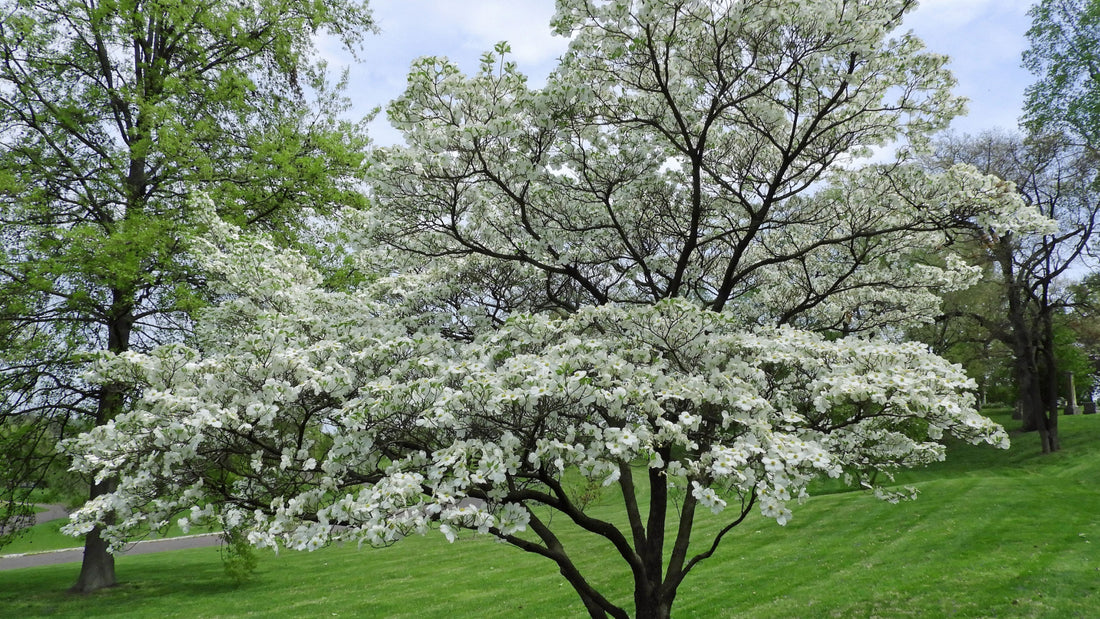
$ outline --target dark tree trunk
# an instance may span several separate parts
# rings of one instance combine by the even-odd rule
[[[1015,376],[1019,389],[1019,399],[1022,415],[1022,432],[1038,432],[1042,453],[1051,453],[1059,449],[1057,396],[1058,376],[1057,363],[1053,351],[1053,331],[1049,316],[1038,319],[1039,324],[1034,327],[1021,311],[1019,315],[1010,315],[1013,331],[1014,364]]]
[[[81,570],[77,581],[69,591],[75,593],[87,593],[117,584],[114,556],[108,551],[108,546],[102,536],[100,527],[96,527],[86,536]],[[108,324],[108,352],[119,353],[128,350],[133,322],[133,294],[118,290],[113,290],[112,318]],[[108,385],[101,389],[95,425],[103,425],[123,411],[124,395],[118,386]],[[108,479],[91,485],[90,498],[94,499],[115,490],[116,479]]]
[[[1058,396],[1059,374],[1057,363],[1054,353],[1054,339],[1052,318],[1048,313],[1044,313],[1041,322],[1042,345],[1041,352],[1044,394],[1042,424],[1039,429],[1042,453],[1052,453],[1060,449],[1060,444],[1058,436],[1058,423],[1059,413],[1057,403]]]
[[[1053,363],[1052,342],[1044,328],[1045,323],[1040,317],[1029,315],[1029,299],[1026,288],[1016,281],[1010,254],[1003,254],[999,261],[1004,272],[1009,307],[1008,316],[1011,332],[1011,342],[1014,358],[1014,371],[1018,386],[1022,417],[1022,432],[1039,432],[1041,446],[1045,454],[1050,451],[1052,423],[1050,413],[1051,405],[1049,383],[1050,374],[1054,369]],[[1053,435],[1056,441],[1056,428]]]
[[[71,593],[87,594],[103,588],[114,586],[117,582],[114,557],[108,550],[108,544],[102,537],[100,528],[96,526],[85,538],[84,551],[81,570],[76,583],[69,589]],[[115,485],[114,480],[108,480],[101,484],[93,484],[90,493],[92,499],[112,491]]]
[[[1045,400],[1042,387],[1043,377],[1036,361],[1037,352],[1024,320],[1013,320],[1014,352],[1014,373],[1019,392],[1018,399],[1022,420],[1022,432],[1045,431]]]
[[[635,615],[636,619],[669,619],[671,615],[671,600],[664,600],[658,595],[652,595],[649,600],[643,601],[636,600],[636,606]]]
[[[667,477],[657,469],[649,469],[650,509],[643,536],[639,541],[637,551],[642,561],[635,569],[635,618],[640,619],[669,619],[676,592],[675,586],[669,587],[664,581],[665,528],[667,523],[668,497]],[[687,500],[682,518],[691,522],[694,500]],[[667,460],[672,456],[669,448],[662,448],[661,456]]]

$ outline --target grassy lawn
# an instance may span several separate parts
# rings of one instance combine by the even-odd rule
[[[68,520],[60,519],[36,525],[9,544],[0,549],[0,554],[13,554],[35,552],[81,546],[81,540],[60,533],[60,529]]]
[[[1049,456],[1038,454],[1036,435],[1015,436],[1011,452],[953,444],[947,462],[898,478],[921,489],[919,500],[891,506],[860,492],[825,494],[795,508],[793,521],[784,528],[755,514],[728,537],[716,555],[690,575],[681,589],[673,614],[679,617],[1095,617],[1100,607],[1100,416],[1062,417],[1063,452]],[[76,577],[77,564],[0,572],[0,617],[480,617],[584,617],[583,609],[552,563],[486,539],[468,538],[449,545],[439,536],[409,538],[391,548],[377,550],[334,547],[311,553],[263,554],[255,578],[237,587],[224,575],[217,548],[119,558],[120,586],[84,598],[63,593]],[[627,602],[631,585],[624,566],[607,548],[579,534],[562,536],[612,599]],[[602,515],[613,515],[614,503],[593,507]],[[1018,424],[1003,416],[997,419],[1011,428]]]

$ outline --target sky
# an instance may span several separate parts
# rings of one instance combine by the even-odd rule
[[[548,24],[554,11],[554,0],[370,0],[370,4],[382,32],[368,37],[356,60],[335,46],[322,41],[321,52],[334,69],[349,69],[349,95],[353,103],[352,115],[359,117],[399,96],[404,89],[407,72],[414,58],[431,55],[450,57],[467,73],[476,72],[479,56],[499,41],[508,41],[520,70],[529,76],[532,87],[541,84],[565,49],[565,39],[551,35]],[[958,82],[955,92],[970,99],[967,116],[953,120],[951,129],[960,133],[975,133],[990,128],[1015,129],[1021,110],[1024,90],[1034,79],[1021,65],[1021,54],[1027,45],[1026,32],[1031,21],[1026,14],[1033,0],[921,0],[919,8],[909,14],[902,28],[912,29],[926,44],[929,50],[950,56],[950,66]],[[369,127],[376,144],[387,145],[401,140],[382,114]]]

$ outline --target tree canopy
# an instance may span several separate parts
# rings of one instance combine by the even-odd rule
[[[1029,11],[1033,21],[1028,34],[1030,48],[1024,53],[1024,65],[1039,78],[1026,92],[1024,120],[1030,131],[1037,134],[1061,133],[1072,137],[1077,144],[1087,146],[1095,151],[1100,145],[1100,3],[1096,0],[1041,0]]]
[[[1059,322],[1075,303],[1066,279],[1073,269],[1083,267],[1100,213],[1095,152],[1069,143],[1063,136],[1030,137],[988,131],[977,136],[943,136],[928,159],[930,167],[942,169],[961,163],[971,164],[984,172],[1011,181],[1025,201],[1059,224],[1056,228],[1021,234],[975,228],[974,247],[987,264],[986,277],[995,283],[995,306],[955,307],[955,317],[975,322],[993,338],[1013,350],[1013,375],[1027,430],[1039,432],[1044,453],[1058,450],[1058,400],[1066,367],[1059,367],[1059,350],[1067,363],[1073,355],[1059,343]]]

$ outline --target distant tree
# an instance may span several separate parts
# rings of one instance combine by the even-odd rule
[[[1067,318],[1068,327],[1072,332],[1074,345],[1088,360],[1088,373],[1093,379],[1079,386],[1082,396],[1096,398],[1096,389],[1100,382],[1100,272],[1093,271],[1071,287],[1074,300],[1074,310]]]
[[[1011,349],[1014,357],[1014,374],[1026,430],[1038,430],[1044,453],[1059,450],[1057,428],[1059,387],[1064,383],[1058,357],[1058,326],[1066,310],[1074,303],[1068,287],[1071,267],[1083,265],[1092,236],[1100,220],[1097,158],[1089,150],[1069,144],[1057,137],[1025,139],[1021,136],[990,131],[976,136],[945,136],[938,141],[927,162],[934,169],[947,169],[962,162],[1014,183],[1023,199],[1059,224],[1058,229],[1044,234],[1004,233],[986,228],[976,228],[977,236],[973,241],[988,261],[987,277],[996,282],[1004,305],[996,309],[976,298],[969,299],[968,306],[955,307],[956,318],[972,321]]]
[[[353,48],[371,24],[369,13],[358,0],[315,2],[204,2],[188,0],[0,0],[0,343],[0,439],[15,457],[2,471],[6,488],[0,519],[9,520],[27,512],[28,488],[40,483],[55,442],[73,431],[106,423],[126,410],[134,394],[118,385],[88,385],[79,375],[88,352],[142,350],[178,339],[189,328],[188,315],[204,296],[201,278],[180,254],[180,243],[192,228],[187,197],[196,187],[217,198],[221,216],[240,224],[262,228],[291,243],[312,215],[323,215],[337,205],[361,203],[360,182],[366,143],[362,126],[337,119],[344,103],[311,56],[315,34],[325,29]],[[97,529],[87,536],[82,571],[74,590],[84,592],[115,584],[113,561]],[[100,477],[91,487],[92,498],[112,490],[116,479]]]
[[[553,562],[593,616],[667,618],[682,583],[754,508],[784,524],[814,476],[847,474],[870,486],[893,470],[943,458],[942,434],[1005,446],[1004,431],[974,411],[970,379],[919,344],[897,341],[902,328],[935,315],[941,291],[963,288],[977,275],[952,248],[951,239],[974,225],[1004,234],[1045,228],[1048,222],[1024,205],[1010,184],[962,165],[936,175],[903,163],[844,168],[853,156],[894,140],[920,145],[960,109],[941,55],[926,54],[912,34],[895,34],[912,1],[599,2],[559,0],[555,28],[571,38],[569,50],[543,89],[531,89],[499,45],[470,77],[443,58],[420,59],[390,113],[407,145],[381,150],[371,168],[375,205],[363,219],[369,260],[381,258],[391,276],[355,290],[327,291],[305,261],[210,217],[211,237],[193,240],[192,254],[233,297],[201,314],[195,344],[100,356],[95,381],[148,386],[129,412],[70,443],[82,471],[120,479],[117,491],[88,502],[77,516],[76,533],[100,525],[117,545],[145,525],[163,526],[183,508],[189,522],[216,519],[254,544],[314,549],[336,538],[381,546],[435,527],[451,540],[464,529],[479,531]],[[579,561],[563,531],[579,531],[618,558],[634,595],[617,596]],[[615,501],[614,518],[587,509],[593,500]]]
[[[933,352],[955,363],[960,363],[977,383],[981,403],[1010,404],[1017,400],[1011,350],[1001,339],[993,336],[991,332],[994,317],[1003,316],[1006,311],[1002,287],[990,261],[979,251],[967,252],[973,263],[982,267],[982,279],[966,290],[944,293],[941,313],[934,322],[918,325],[906,331],[908,337],[928,344]],[[955,244],[968,242],[956,240]]]
[[[1086,329],[1082,329],[1075,309],[1055,317],[1054,332],[1055,356],[1058,362],[1059,376],[1058,395],[1068,400],[1070,392],[1070,377],[1072,373],[1074,394],[1079,406],[1091,393],[1096,382],[1096,372],[1091,357],[1095,355],[1094,343],[1089,340],[1090,332]]]

